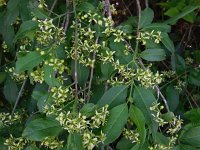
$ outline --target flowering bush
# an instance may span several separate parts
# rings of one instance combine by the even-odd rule
[[[190,3],[184,5],[185,0],[181,3],[168,1],[164,2],[152,2],[145,1],[145,6],[143,10],[143,2],[138,0],[132,4],[138,10],[136,15],[128,6],[128,1],[75,0],[41,0],[37,1],[31,0],[0,0],[0,38],[1,42],[0,79],[1,88],[0,111],[0,149],[17,150],[37,150],[41,149],[72,150],[114,149],[121,150],[147,150],[200,149],[200,128],[199,123],[200,111],[198,106],[200,79],[199,52],[191,53],[185,48],[186,52],[179,52],[178,46],[183,49],[183,45],[187,46],[189,40],[185,41],[184,36],[179,44],[174,38],[178,32],[172,28],[177,25],[178,20],[184,22],[189,21],[192,28],[199,19],[193,14],[198,14],[199,4],[195,1],[196,7]],[[153,3],[157,3],[161,10],[155,10],[171,18],[157,16],[150,7]],[[132,16],[120,18],[127,10]],[[121,10],[119,3],[123,3],[125,11]],[[170,9],[176,9],[177,14],[170,15],[175,11]],[[177,7],[171,7],[172,3]]]

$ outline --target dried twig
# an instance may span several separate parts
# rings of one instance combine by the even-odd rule
[[[27,80],[26,78],[23,82],[23,83],[19,92],[14,106],[12,111],[11,115],[13,115],[19,102],[21,96],[25,85]]]
[[[95,66],[91,67],[90,77],[88,89],[88,101],[90,98],[90,92],[93,78],[94,71],[94,67]],[[93,52],[93,60],[95,60],[96,54],[97,53]],[[97,45],[99,38],[99,37],[97,37],[95,42]]]
[[[149,8],[149,5],[148,0],[145,0],[145,4],[146,8]]]
[[[69,0],[66,0],[66,20],[65,20],[65,24],[64,24],[64,31],[66,32],[69,24],[69,19],[70,19],[70,7],[69,6],[70,6],[70,3]],[[76,11],[76,10],[73,10]],[[73,12],[76,13],[76,12]],[[74,5],[74,4],[73,4]],[[75,6],[74,6],[75,7]]]
[[[50,16],[54,9],[58,1],[59,0],[54,0],[54,1],[50,10],[49,14],[48,15]]]
[[[107,12],[108,17],[112,18],[112,14],[110,8],[110,1],[109,0],[105,0],[105,7],[104,12]]]
[[[78,42],[78,23],[76,9],[76,4],[75,0],[73,0],[73,6],[75,18],[75,33],[74,38],[75,36],[75,40],[74,43],[75,41],[74,46],[74,56],[75,62],[74,66],[75,64],[74,69],[74,75],[75,85],[76,99],[78,96],[78,85],[77,70],[77,65],[78,61],[77,58],[78,60],[77,56],[78,58],[77,54]]]

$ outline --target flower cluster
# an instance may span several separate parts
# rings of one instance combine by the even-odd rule
[[[11,135],[10,136],[8,139],[6,139],[4,144],[8,146],[8,150],[23,150],[25,145],[26,145],[27,141],[27,140],[21,137],[17,138],[16,138]]]
[[[6,1],[8,0],[0,0],[0,7],[4,5],[6,5]]]
[[[2,112],[3,113],[0,113],[1,122],[2,122],[4,126],[8,126],[13,124],[13,123],[21,121],[22,117],[18,112],[13,114],[12,116],[10,113],[6,113]]]
[[[138,134],[137,130],[131,130],[124,128],[123,132],[123,136],[128,139],[132,141],[132,143],[139,143],[140,142],[139,139],[139,132]]]
[[[19,83],[23,81],[28,77],[25,72],[17,73],[16,72],[14,67],[10,67],[12,68],[6,68],[5,71],[10,74],[11,78],[17,82],[19,82]]]
[[[188,65],[192,65],[194,61],[191,57],[187,57],[185,60],[185,63]]]
[[[36,39],[38,43],[39,44],[45,46],[49,46],[51,44],[55,45],[53,46],[60,45],[62,43],[64,43],[65,39],[65,34],[63,28],[59,28],[54,25],[53,23],[53,19],[49,20],[45,19],[46,20],[38,20],[39,24],[39,26],[38,24],[39,30],[35,33],[37,33]]]
[[[147,40],[151,40],[149,39],[154,40],[154,42],[158,44],[159,43],[160,43],[162,37],[161,36],[161,32],[160,31],[156,31],[156,33],[153,29],[151,32],[142,32],[140,33],[140,37],[136,38],[141,41],[143,45],[146,45]]]
[[[137,75],[135,75],[138,81],[140,81],[141,85],[147,88],[152,87],[154,88],[156,86],[162,82],[162,74],[159,74],[157,71],[155,74],[149,69],[143,70],[145,69],[137,69],[136,74]]]
[[[179,80],[178,80],[175,86],[174,85],[175,89],[177,89],[178,91],[182,91],[182,89],[186,86],[186,82]]]
[[[152,147],[149,148],[153,150],[155,149],[157,150],[157,149],[161,150],[165,149],[167,150],[172,149],[173,146],[176,142],[178,138],[177,132],[180,131],[183,122],[182,118],[181,120],[179,115],[179,117],[177,117],[171,112],[166,113],[166,114],[162,114],[161,111],[164,107],[159,105],[161,104],[160,103],[156,103],[158,102],[154,103],[152,107],[150,107],[150,109],[153,113],[154,120],[158,123],[159,126],[163,127],[164,125],[168,125],[169,127],[168,129],[167,127],[166,133],[170,135],[169,140],[169,141],[168,145],[158,144],[156,144]],[[167,117],[163,117],[166,116],[167,115]]]
[[[9,50],[8,46],[4,40],[2,44],[3,45],[1,45],[3,49],[4,54],[5,53],[10,51]]]
[[[60,123],[63,127],[65,129],[70,133],[77,132],[77,133],[81,133],[85,130],[87,129],[89,122],[90,121],[86,120],[86,116],[85,116],[80,113],[77,115],[75,115],[69,111],[70,112],[65,113],[61,112],[57,118],[56,118]]]
[[[91,150],[97,145],[100,143],[102,143],[106,138],[105,134],[101,132],[102,133],[98,136],[93,133],[89,131],[85,131],[87,132],[84,132],[82,138],[83,136],[83,144],[86,149],[87,147],[87,150]]]
[[[97,111],[99,110],[96,110],[95,115],[91,118],[91,122],[90,126],[93,128],[99,128],[99,127],[104,125],[106,121],[106,117],[107,117],[109,113],[108,109],[108,105],[105,106],[100,109],[102,110]]]
[[[63,147],[63,145],[64,141],[60,141],[56,139],[53,137],[46,137],[41,143],[41,145],[45,146],[46,148],[54,150],[55,149],[57,149]]]
[[[50,60],[46,60],[45,63],[47,65],[52,66],[54,70],[58,72],[60,74],[62,74],[66,68],[64,64],[64,60],[56,58],[51,58]]]
[[[40,83],[43,83],[44,79],[44,71],[42,67],[37,67],[37,69],[36,70],[31,72],[30,75],[33,79],[33,81]]]
[[[96,110],[94,115],[90,118],[88,118],[80,113],[76,114],[69,112],[66,113],[62,112],[57,116],[56,120],[58,120],[63,127],[65,129],[70,133],[75,133],[73,132],[80,133],[83,139],[83,143],[84,147],[90,150],[92,150],[97,144],[102,143],[105,139],[105,133],[104,135],[101,131],[100,135],[98,134],[94,134],[93,132],[95,128],[99,128],[105,124],[108,113],[109,115],[108,107],[107,105],[97,110]]]

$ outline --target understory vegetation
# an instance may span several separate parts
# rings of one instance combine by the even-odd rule
[[[122,150],[200,150],[200,44],[199,40],[200,28],[200,19],[199,14],[200,0],[168,0],[164,1],[158,0],[0,0],[0,150]]]

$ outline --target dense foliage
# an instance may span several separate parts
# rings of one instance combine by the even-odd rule
[[[200,111],[199,107],[200,99],[200,46],[198,41],[200,20],[199,16],[200,0],[175,0],[163,1],[157,0],[153,1],[127,0],[65,0],[0,0],[0,96],[0,150],[45,150],[50,149],[55,150],[82,150],[86,149],[135,150],[191,150],[200,149]]]

